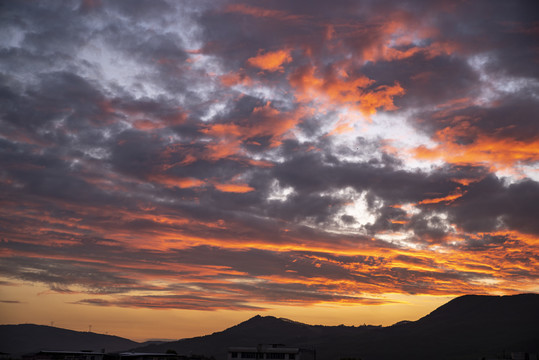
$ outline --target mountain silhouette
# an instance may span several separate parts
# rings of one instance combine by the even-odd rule
[[[406,359],[422,360],[431,359],[462,360],[496,357],[513,352],[539,353],[539,294],[523,294],[510,296],[490,296],[468,295],[455,298],[417,321],[401,321],[391,326],[335,326],[309,325],[286,319],[259,315],[222,331],[208,335],[164,343],[140,344],[124,338],[85,332],[79,332],[40,325],[0,325],[0,352],[15,354],[44,350],[100,350],[104,348],[109,352],[128,350],[139,352],[165,352],[172,349],[179,354],[213,356],[218,360],[226,359],[227,348],[234,346],[255,346],[259,344],[284,344],[288,346],[316,349],[317,360],[338,360],[344,358],[353,358],[365,360]]]
[[[101,351],[104,349],[108,352],[121,351],[133,348],[142,345],[142,344],[121,337],[89,332],[82,332],[64,329],[50,326],[30,324],[22,324],[18,325],[0,325],[0,352],[7,353],[16,356],[27,353],[36,352],[42,350],[60,350],[79,351],[84,350]]]
[[[231,328],[205,336],[137,348],[136,351],[159,352],[173,349],[182,354],[193,354],[214,355],[218,360],[226,359],[226,349],[231,346],[253,346],[263,343],[276,343],[316,349],[318,360],[328,360],[346,358],[359,358],[363,360],[406,359],[445,359],[462,360],[496,356],[513,351],[533,353],[539,352],[539,294],[522,294],[510,296],[491,296],[469,295],[456,298],[416,321],[402,321],[390,327],[372,326],[331,326],[309,325],[270,316],[256,316]]]

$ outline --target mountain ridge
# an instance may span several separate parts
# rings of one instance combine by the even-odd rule
[[[317,360],[331,360],[345,358],[356,358],[364,360],[377,359],[412,358],[416,360],[437,358],[457,360],[476,359],[486,356],[495,356],[507,351],[522,351],[539,353],[539,294],[519,294],[504,296],[478,295],[467,295],[455,298],[426,315],[415,321],[404,320],[387,327],[370,325],[350,326],[311,325],[284,318],[257,315],[224,330],[201,336],[156,344],[141,344],[130,340],[109,335],[94,334],[128,340],[121,344],[132,345],[117,350],[130,350],[140,352],[164,352],[174,349],[178,354],[214,356],[218,360],[226,359],[226,349],[231,346],[254,346],[264,343],[284,344],[291,346],[317,349]],[[92,349],[99,350],[104,347],[109,351],[116,351],[109,346],[94,347],[86,346],[79,347],[75,350]],[[5,327],[11,325],[0,325],[0,339],[5,339]],[[0,340],[0,351],[14,353],[3,348],[4,340]],[[95,333],[74,332],[80,334],[91,335]],[[42,328],[51,328],[43,325]]]
[[[276,343],[309,348],[317,348],[317,359],[326,360],[345,358],[378,359],[392,359],[407,354],[404,358],[425,359],[432,359],[433,354],[444,354],[438,358],[459,360],[470,359],[475,360],[484,356],[494,356],[504,351],[516,351],[539,352],[539,305],[539,294],[519,294],[502,296],[484,295],[465,295],[454,299],[415,321],[402,321],[387,327],[369,325],[363,326],[335,326],[313,325],[280,319],[273,316],[256,316],[222,331],[207,335],[190,339],[184,339],[155,346],[137,348],[136,351],[163,351],[171,348],[179,353],[212,355],[219,359],[226,359],[226,348],[232,346],[254,346],[261,343]]]
[[[139,343],[119,336],[77,331],[47,325],[27,324],[22,324],[14,325],[11,324],[7,325],[0,325],[0,351],[6,353],[18,356],[25,353],[36,352],[42,350],[62,350],[79,351],[83,350],[102,351],[121,351],[144,345],[144,343]]]

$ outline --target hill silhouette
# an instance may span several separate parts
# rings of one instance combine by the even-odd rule
[[[363,360],[406,359],[429,359],[464,360],[498,356],[504,353],[517,352],[539,353],[539,294],[523,294],[510,296],[489,296],[469,295],[455,298],[417,321],[402,321],[388,327],[374,326],[334,326],[310,325],[271,316],[256,316],[228,329],[208,335],[164,343],[142,344],[119,337],[86,332],[80,332],[39,325],[0,325],[0,352],[18,354],[44,350],[90,350],[99,351],[104,348],[109,352],[130,350],[140,352],[165,352],[170,349],[176,350],[178,354],[214,356],[218,360],[225,360],[227,348],[231,346],[254,346],[258,344],[279,344],[316,349],[318,360],[329,360],[345,358],[359,358]]]
[[[317,359],[324,360],[347,358],[375,359],[379,360],[400,358],[407,359],[450,359],[459,360],[472,359],[476,360],[484,356],[497,356],[504,352],[521,351],[539,353],[539,294],[522,294],[510,296],[490,296],[468,295],[454,299],[417,321],[403,321],[389,327],[367,326],[331,326],[309,325],[269,316],[256,316],[231,328],[205,336],[137,348],[137,351],[157,352],[173,349],[182,354],[197,354],[212,355],[219,359],[226,359],[226,349],[230,346],[252,346],[262,343],[276,343],[317,349]]]
[[[100,351],[104,349],[109,352],[126,350],[143,345],[131,340],[116,336],[86,332],[82,332],[64,329],[50,326],[30,324],[21,324],[19,325],[0,325],[0,352],[6,353],[17,356],[26,353],[36,352],[42,350],[61,350],[78,351],[85,350]]]

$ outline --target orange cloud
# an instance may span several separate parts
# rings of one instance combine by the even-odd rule
[[[402,220],[390,220],[390,222],[394,224],[398,224],[403,225],[408,223],[410,221]]]
[[[250,86],[254,85],[254,81],[249,77],[241,72],[231,72],[220,76],[221,83],[225,86],[230,87],[237,85]]]
[[[264,53],[260,50],[257,56],[249,58],[247,61],[249,65],[265,70],[272,72],[277,71],[283,71],[283,66],[281,65],[291,62],[292,58],[290,54],[290,50],[280,50],[272,52],[268,52]]]
[[[369,25],[358,23],[343,23],[339,24],[334,22],[326,26],[325,40],[332,41],[331,47],[342,47],[333,51],[344,52],[353,51],[355,61],[360,63],[371,62],[403,60],[420,54],[429,59],[437,56],[451,54],[457,50],[457,44],[447,41],[434,41],[439,34],[439,30],[426,22],[417,21],[417,18],[404,11],[397,11],[373,18]],[[354,39],[363,39],[360,42]]]
[[[427,199],[418,202],[418,204],[433,204],[437,203],[444,202],[450,203],[459,198],[463,196],[465,192],[463,192],[459,189],[456,190],[456,191],[449,195],[444,197],[439,198]]]
[[[316,68],[313,66],[307,66],[296,70],[290,77],[290,83],[297,89],[296,98],[300,101],[306,102],[315,101],[324,101],[328,103],[328,106],[337,105],[342,105],[349,106],[358,110],[367,116],[376,113],[377,109],[382,108],[386,110],[394,110],[396,107],[393,102],[393,97],[404,95],[405,91],[397,82],[391,86],[384,85],[374,88],[370,88],[375,81],[363,76],[359,76],[354,78],[350,78],[344,69],[338,69],[332,74],[321,77],[316,74]]]
[[[214,183],[215,188],[222,192],[243,193],[244,193],[256,190],[254,188],[246,184],[238,184],[230,183],[226,184]]]
[[[451,181],[458,183],[464,186],[467,186],[471,184],[472,183],[480,181],[483,178],[481,177],[477,178],[452,178]]]
[[[389,43],[393,41],[388,39],[386,44],[373,46],[364,50],[362,54],[364,61],[370,61],[374,62],[381,61],[387,61],[402,60],[413,56],[417,54],[424,54],[425,57],[432,58],[442,55],[448,55],[456,51],[456,45],[449,43],[440,43],[436,42],[424,47],[415,46],[402,50],[390,46]],[[405,45],[409,45],[411,43],[405,43]]]
[[[376,113],[376,109],[380,108],[384,108],[386,110],[396,110],[397,108],[393,102],[393,97],[397,96],[401,96],[405,94],[405,90],[396,82],[393,86],[389,86],[385,85],[377,87],[375,91],[371,92],[366,92],[361,96],[360,101],[360,109],[365,113],[371,115]]]
[[[180,178],[164,175],[156,175],[151,175],[150,180],[152,181],[166,185],[168,187],[189,188],[202,186],[206,183],[202,180],[190,177]]]
[[[230,4],[225,8],[225,12],[232,13],[238,13],[255,17],[262,18],[269,18],[278,20],[283,21],[291,21],[300,20],[305,18],[305,16],[297,15],[290,14],[284,11],[278,10],[273,10],[252,6],[241,4]]]
[[[437,132],[434,138],[439,144],[431,149],[423,145],[417,147],[412,150],[412,154],[418,159],[431,160],[435,160],[442,159],[448,163],[460,165],[479,165],[488,166],[492,171],[499,170],[510,170],[519,165],[525,163],[539,162],[539,139],[522,140],[518,140],[514,138],[501,138],[487,135],[479,132],[479,129],[466,123],[453,127],[447,127]],[[458,140],[463,136],[472,137],[470,142],[464,143]]]
[[[238,123],[218,124],[211,124],[201,131],[216,140],[207,145],[204,157],[212,161],[224,158],[229,158],[233,156],[244,152],[242,145],[249,142],[250,138],[261,136],[270,137],[269,143],[271,147],[279,146],[283,137],[286,133],[297,125],[304,113],[303,109],[299,109],[289,112],[281,112],[272,106],[270,101],[263,106],[255,107],[250,118],[246,119],[240,119]],[[268,162],[250,162],[250,163],[265,166],[272,166]]]
[[[354,129],[350,121],[339,121],[336,125],[327,135],[329,136],[334,135],[338,135],[353,131]]]
[[[219,159],[226,158],[241,152],[241,145],[242,143],[241,138],[243,134],[241,127],[235,124],[213,124],[202,130],[200,130],[204,133],[213,137],[215,141],[206,145],[206,150],[203,156],[211,161],[215,161]]]
[[[143,130],[145,131],[157,129],[165,127],[165,125],[159,122],[155,122],[150,120],[144,119],[146,120],[137,120],[133,122],[133,126],[138,130]]]

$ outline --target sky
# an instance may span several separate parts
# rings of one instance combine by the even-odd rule
[[[35,323],[118,335],[141,341],[148,338],[178,339],[219,331],[261,313],[313,324],[338,325],[391,324],[401,320],[416,320],[452,298],[465,294],[506,295],[539,291],[539,8],[537,1],[286,0],[234,0],[24,1],[1,1],[0,5],[0,323]]]

